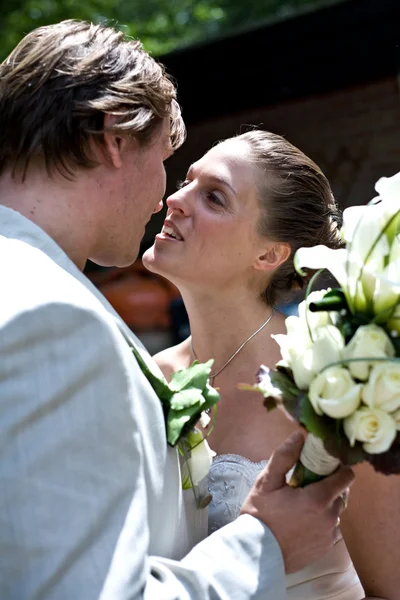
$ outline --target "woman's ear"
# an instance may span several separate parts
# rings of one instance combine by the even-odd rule
[[[255,270],[272,271],[276,269],[290,257],[291,252],[291,248],[289,244],[285,242],[271,242],[265,253],[259,256],[256,260],[254,266]]]
[[[117,122],[117,117],[109,114],[104,114],[104,146],[108,159],[116,169],[120,169],[123,165],[123,160],[122,155],[129,142],[128,138],[108,129],[111,127]]]

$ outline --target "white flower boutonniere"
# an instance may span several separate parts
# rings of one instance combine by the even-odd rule
[[[219,393],[209,383],[209,377],[213,363],[212,359],[205,363],[194,362],[190,367],[176,371],[172,375],[170,384],[164,377],[156,376],[149,368],[136,348],[131,344],[133,353],[142,371],[155,391],[161,402],[164,414],[167,443],[173,447],[177,446],[185,461],[182,472],[182,483],[183,489],[193,488],[194,493],[198,507],[202,508],[208,504],[210,499],[207,494],[199,496],[198,486],[208,473],[214,454],[202,434],[195,426],[200,419],[204,425],[205,420],[209,420],[207,413],[220,399]]]
[[[187,436],[185,442],[188,446],[190,453],[190,455],[184,465],[182,473],[182,479],[183,489],[187,489],[198,485],[207,475],[211,465],[213,458],[216,454],[215,452],[211,450],[206,440],[198,429],[194,428]]]

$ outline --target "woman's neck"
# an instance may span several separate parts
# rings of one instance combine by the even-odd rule
[[[253,339],[249,339],[269,318],[272,313],[272,308],[268,306],[260,299],[254,298],[244,292],[234,296],[230,293],[229,298],[211,294],[182,294],[188,315],[192,337],[192,343],[196,358],[202,362],[210,358],[214,358],[213,372],[218,371],[230,358],[246,340],[250,340],[244,345],[251,344]]]

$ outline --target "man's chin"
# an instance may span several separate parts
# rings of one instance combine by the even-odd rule
[[[132,253],[123,257],[122,256],[106,257],[88,257],[92,262],[101,267],[110,268],[114,267],[119,268],[125,268],[130,266],[137,260],[139,252],[138,253],[138,249],[135,253]]]

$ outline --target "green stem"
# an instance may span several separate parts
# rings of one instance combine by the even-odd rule
[[[291,477],[288,483],[292,487],[305,487],[310,484],[317,482],[325,478],[325,476],[316,474],[304,466],[299,459],[296,464]]]
[[[314,342],[313,336],[312,335],[312,331],[309,323],[308,314],[308,306],[307,299],[311,292],[312,288],[313,285],[315,281],[322,272],[325,271],[325,268],[321,269],[320,269],[315,273],[313,275],[310,279],[307,286],[305,295],[306,307],[305,316],[306,314],[306,321],[307,327],[311,341]]]
[[[400,362],[400,357],[360,357],[356,358],[343,359],[330,363],[322,368],[320,372],[322,372],[330,368],[335,366],[346,365],[352,362]]]

